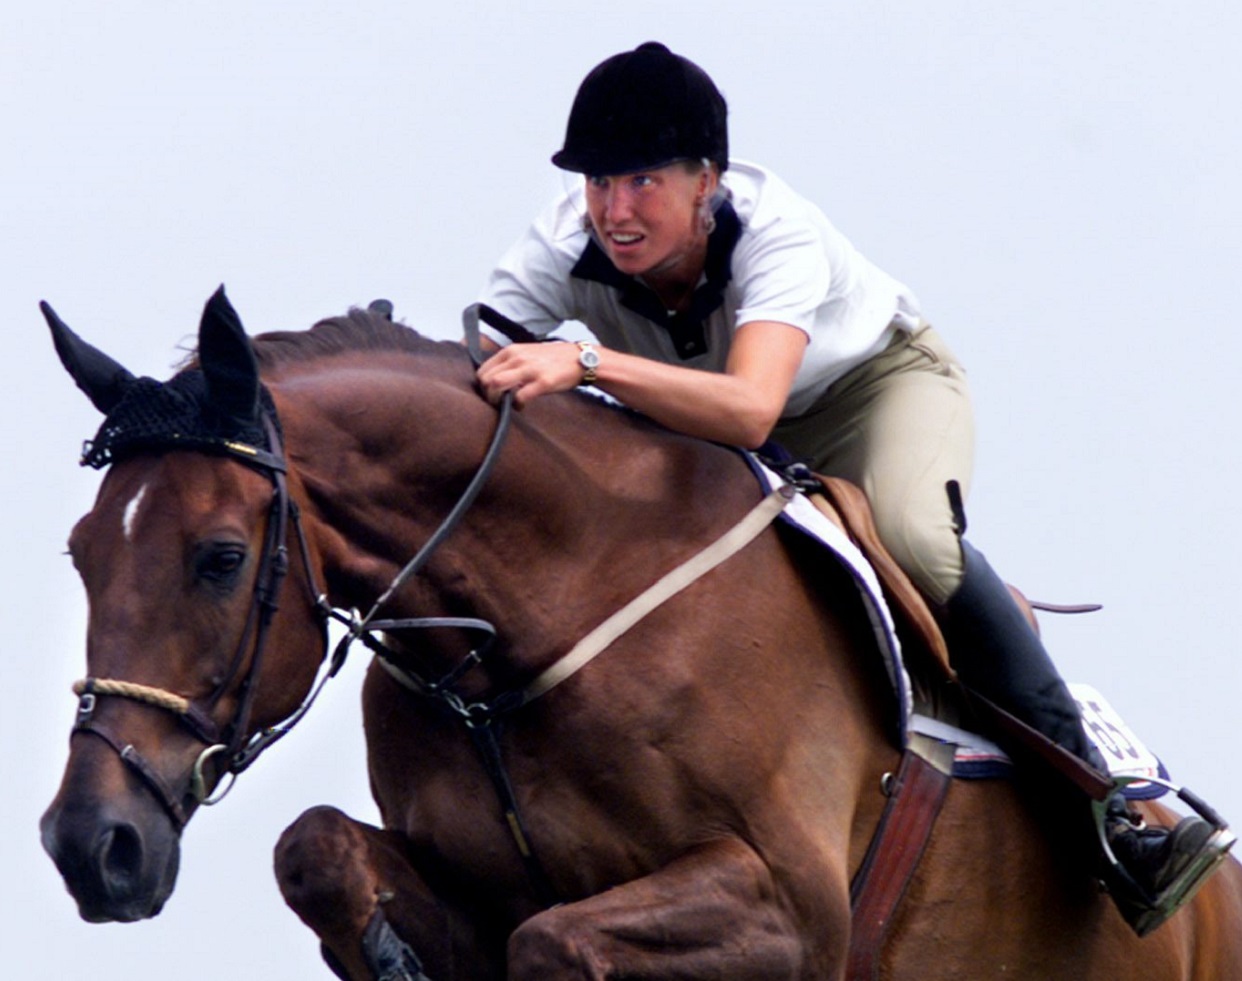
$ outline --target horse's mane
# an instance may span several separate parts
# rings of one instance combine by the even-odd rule
[[[253,348],[261,370],[307,362],[339,354],[364,351],[389,352],[408,352],[440,359],[446,362],[467,363],[469,355],[466,346],[455,342],[435,340],[422,335],[407,325],[370,310],[351,308],[346,315],[322,319],[306,330],[264,332],[252,338]],[[580,389],[577,393],[582,403],[632,418],[643,418],[641,414],[600,393]]]
[[[469,352],[464,344],[428,338],[407,325],[372,310],[351,308],[345,315],[325,318],[304,330],[269,331],[250,337],[261,374],[286,366],[312,363],[319,359],[356,352],[406,352],[434,359],[445,365],[469,366]],[[599,392],[579,388],[575,393],[578,405],[604,411],[604,415],[643,421],[657,432],[668,432],[640,413]],[[194,350],[178,368],[179,373],[199,368],[198,352]]]
[[[253,337],[253,349],[261,368],[274,368],[285,365],[310,361],[343,353],[365,351],[400,351],[448,359],[462,360],[468,356],[465,348],[459,344],[435,340],[422,336],[408,326],[371,311],[353,308],[346,315],[322,319],[307,330],[266,332]]]

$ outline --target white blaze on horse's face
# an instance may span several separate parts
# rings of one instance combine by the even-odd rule
[[[123,513],[123,531],[126,541],[133,542],[133,530],[137,513],[140,506],[147,492],[149,484],[144,484],[126,506]]]

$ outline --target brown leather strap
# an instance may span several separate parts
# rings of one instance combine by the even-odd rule
[[[966,689],[968,699],[976,712],[987,724],[987,728],[1005,740],[1003,744],[1008,751],[1025,751],[1036,757],[1066,778],[1093,800],[1104,801],[1118,790],[1118,785],[1111,775],[1103,773],[996,704],[972,689]]]
[[[903,897],[925,850],[951,781],[951,770],[954,747],[950,744],[923,742],[917,752],[913,746],[905,751],[886,806],[866,856],[856,875],[851,889],[852,921],[846,975],[847,981],[868,981],[879,977],[880,956],[895,910]]]

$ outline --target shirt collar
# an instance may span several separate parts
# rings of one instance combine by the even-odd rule
[[[637,279],[618,270],[592,236],[571,272],[574,277],[601,283],[617,290],[622,305],[666,330],[679,357],[685,361],[707,352],[706,319],[723,304],[725,289],[732,277],[731,257],[741,234],[741,222],[729,200],[724,197],[714,210],[715,226],[709,237],[703,274],[704,278],[694,292],[688,312],[670,314],[653,291]]]

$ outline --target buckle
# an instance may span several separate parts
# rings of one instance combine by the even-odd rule
[[[89,691],[83,691],[79,698],[79,702],[75,719],[74,729],[89,728],[97,704],[96,695]]]

